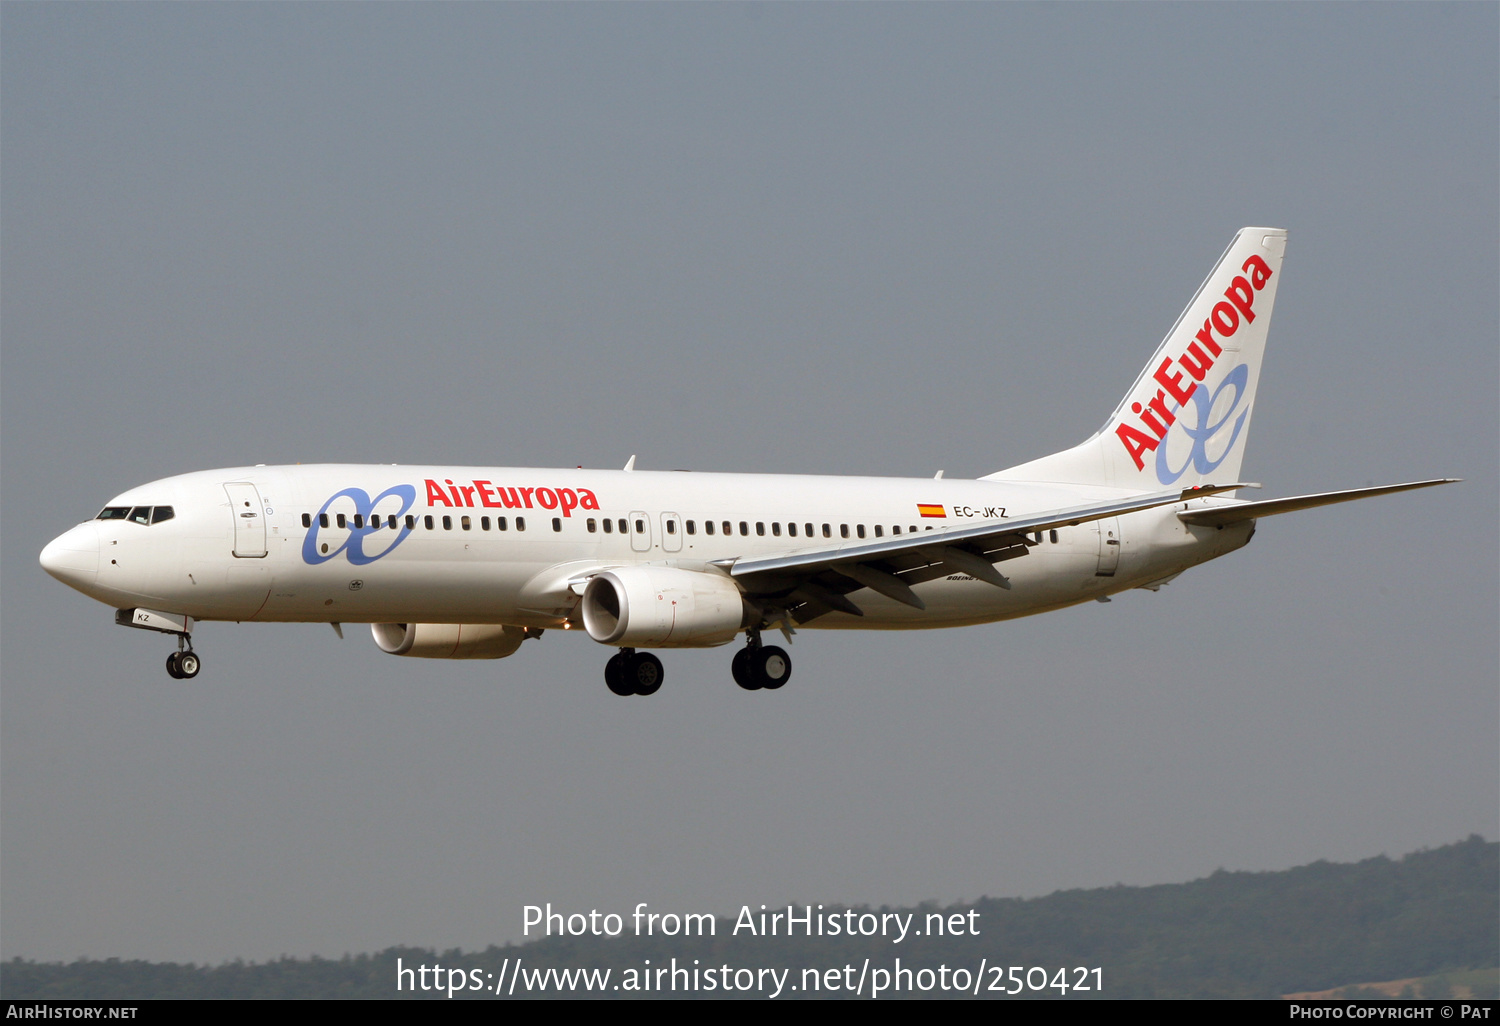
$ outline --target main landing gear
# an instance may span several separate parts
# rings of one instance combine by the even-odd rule
[[[737,684],[745,690],[777,690],[789,680],[792,667],[789,655],[777,646],[761,646],[758,630],[747,633],[747,646],[735,655],[731,667],[733,676]]]
[[[781,648],[774,646],[762,646],[758,630],[748,633],[747,645],[734,656],[731,668],[734,679],[741,688],[751,691],[780,689],[789,679],[792,667],[789,655]],[[654,654],[622,647],[606,664],[605,679],[610,692],[618,696],[651,695],[660,689],[664,676],[663,664]],[[196,658],[190,651],[182,654],[182,658],[192,658],[196,668]],[[169,659],[169,673],[174,671]]]
[[[196,677],[201,667],[201,660],[192,649],[190,635],[179,635],[179,651],[170,654],[166,661],[166,668],[169,675],[175,679],[190,679]]]
[[[649,652],[638,652],[629,648],[622,648],[619,653],[611,658],[606,665],[605,676],[607,686],[612,693],[621,696],[654,694],[661,686],[664,676],[664,671],[661,661]]]

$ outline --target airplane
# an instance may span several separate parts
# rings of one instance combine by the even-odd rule
[[[174,679],[193,679],[202,667],[191,638],[199,621],[319,622],[369,624],[377,647],[391,655],[441,659],[499,659],[549,630],[577,631],[617,651],[605,664],[606,686],[618,696],[653,694],[665,677],[656,649],[722,646],[745,636],[730,673],[744,690],[779,690],[792,674],[788,652],[761,639],[775,629],[790,643],[797,628],[905,630],[986,623],[1059,609],[1132,589],[1157,590],[1187,569],[1247,545],[1261,517],[1451,482],[1439,479],[1255,501],[1234,494],[1251,485],[1238,480],[1287,237],[1283,229],[1242,228],[1098,433],[1072,448],[973,480],[731,474],[635,470],[635,456],[620,470],[323,465],[257,466],[189,473],[131,488],[45,547],[39,561],[51,576],[116,610],[116,623],[177,636],[165,668]]]

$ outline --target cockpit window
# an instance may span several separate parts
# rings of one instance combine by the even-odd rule
[[[175,513],[172,506],[145,506],[129,507],[121,506],[119,507],[107,507],[95,518],[102,520],[118,520],[125,519],[137,524],[148,525],[174,519]]]

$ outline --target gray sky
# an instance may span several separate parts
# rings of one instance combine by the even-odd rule
[[[220,960],[518,940],[522,904],[731,913],[744,903],[951,901],[1371,857],[1500,832],[1497,645],[1498,8],[1467,5],[6,5],[0,6],[0,426],[3,436],[0,956]],[[114,627],[111,611],[45,577],[39,549],[125,487],[193,469],[301,461],[597,466],[826,473],[976,476],[1076,443],[1102,422],[1236,230],[1252,223],[1291,231],[1244,472],[1271,496],[1446,475],[1466,484],[1265,520],[1250,547],[1150,592],[995,626],[912,634],[802,632],[792,684],[777,694],[743,694],[729,680],[730,649],[666,653],[667,684],[653,700],[618,700],[603,687],[604,646],[551,634],[501,663],[426,663],[381,655],[363,627],[207,624],[194,635],[206,669],[191,683],[165,677],[168,638]]]

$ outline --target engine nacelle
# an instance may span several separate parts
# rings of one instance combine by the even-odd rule
[[[582,598],[583,622],[589,636],[600,643],[625,647],[709,647],[730,643],[746,623],[747,611],[741,592],[731,579],[719,573],[654,566],[631,566],[599,573],[588,582]]]
[[[513,654],[528,635],[527,628],[507,625],[481,624],[407,624],[373,623],[371,627],[373,637],[380,649],[388,654],[426,658],[449,659],[499,659]]]

